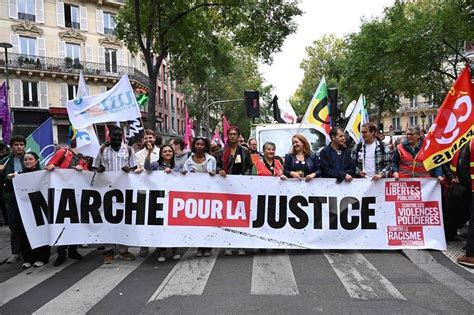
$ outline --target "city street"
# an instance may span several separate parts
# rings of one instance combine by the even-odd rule
[[[445,254],[435,251],[287,251],[251,251],[245,256],[224,256],[221,250],[214,249],[211,257],[194,258],[195,249],[184,248],[180,250],[184,257],[177,261],[169,259],[163,263],[156,262],[157,254],[152,250],[147,258],[138,257],[133,261],[116,260],[112,265],[102,265],[102,252],[93,247],[79,249],[85,257],[80,263],[70,259],[60,267],[51,266],[57,254],[52,254],[49,265],[39,268],[21,269],[21,263],[0,266],[0,314],[20,314],[29,313],[48,314],[119,313],[123,314],[186,313],[200,314],[221,313],[313,313],[317,312],[334,313],[452,313],[467,314],[472,313],[474,301],[474,277],[473,270],[461,268],[450,260],[448,256],[457,255],[463,243],[451,243]],[[1,259],[9,255],[8,229],[4,227],[0,229]],[[134,248],[132,252],[138,255],[138,249]]]

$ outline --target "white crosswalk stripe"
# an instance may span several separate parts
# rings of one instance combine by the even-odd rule
[[[137,257],[134,261],[127,261],[116,259],[113,264],[106,265],[102,265],[65,291],[54,299],[49,302],[35,312],[34,314],[84,314],[111,291],[116,286],[143,263],[145,259],[141,257]],[[137,254],[131,250],[132,253]]]
[[[174,267],[159,287],[151,297],[148,302],[165,299],[172,296],[179,296],[202,295],[217,258],[217,254],[207,257],[193,258],[196,249],[188,249],[181,259]]]
[[[324,255],[329,262],[349,294],[354,299],[366,300],[381,299],[395,299],[406,300],[406,298],[391,284],[389,280],[385,277],[361,254],[357,252],[331,253],[324,251]]]
[[[100,303],[106,296],[133,272],[139,268],[146,259],[139,257],[133,261],[116,260],[113,264],[100,266],[92,270],[84,277],[51,300],[35,311],[34,314],[58,314],[62,313],[77,314],[84,314]],[[359,300],[376,300],[387,299],[406,300],[405,296],[360,253],[356,252],[331,253],[324,251],[324,255],[329,263],[328,267],[332,268],[351,298]],[[194,258],[195,249],[191,248],[186,251],[181,260],[162,273],[163,280],[156,290],[151,286],[148,292],[140,297],[145,303],[158,302],[174,296],[198,296],[203,295],[214,268],[219,262],[219,255],[216,248],[211,257]],[[247,259],[247,263],[251,263],[251,273],[250,294],[256,296],[294,296],[301,295],[297,282],[289,253],[271,252],[264,254],[255,253],[251,262]],[[54,275],[62,271],[75,261],[69,260],[60,267],[54,267],[50,264],[42,268],[26,270],[0,284],[0,307],[20,296]],[[92,249],[86,249],[87,254]],[[149,297],[149,292],[155,292]],[[133,249],[136,253],[139,249]]]
[[[11,278],[5,281],[0,284],[0,306],[3,305],[11,300],[33,288],[44,281],[48,279],[76,261],[68,259],[64,264],[58,267],[53,267],[51,263],[41,268],[30,268]],[[85,256],[94,249],[87,249],[80,252]]]
[[[251,295],[272,295],[293,296],[299,294],[290,259],[287,253],[271,253],[273,254],[258,255],[254,256],[253,263],[251,291]]]

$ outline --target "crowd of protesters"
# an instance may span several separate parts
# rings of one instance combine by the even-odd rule
[[[166,173],[207,173],[211,176],[250,175],[278,177],[282,180],[293,179],[311,181],[315,178],[335,178],[337,183],[350,182],[355,178],[364,178],[374,181],[390,177],[395,179],[432,177],[438,179],[442,185],[445,231],[447,241],[458,239],[458,229],[469,221],[466,255],[457,259],[460,264],[474,266],[474,208],[472,200],[472,159],[472,144],[466,144],[452,162],[429,171],[425,169],[419,154],[422,143],[422,133],[419,127],[409,127],[406,131],[406,139],[397,144],[386,144],[381,141],[375,124],[367,123],[361,127],[363,142],[350,146],[342,128],[333,128],[329,134],[331,142],[319,152],[313,152],[307,139],[300,133],[292,137],[292,149],[283,159],[275,155],[276,145],[271,142],[263,143],[262,152],[258,151],[256,139],[252,138],[246,144],[238,127],[230,127],[227,132],[227,142],[222,148],[203,137],[195,137],[191,144],[191,151],[186,151],[183,138],[172,139],[169,144],[162,145],[153,130],[145,130],[142,146],[133,148],[123,143],[123,130],[116,126],[110,129],[110,141],[102,145],[98,156],[92,160],[75,152],[74,141],[70,147],[59,149],[45,166],[46,170],[52,171],[56,168],[67,168],[79,171],[90,170],[99,172],[118,171],[140,173],[144,171],[162,171]],[[7,147],[0,142],[0,153],[5,155],[0,161],[2,196],[2,211],[11,231],[11,255],[6,262],[14,263],[22,256],[24,262],[22,266],[26,268],[33,266],[40,267],[49,261],[50,247],[45,246],[32,250],[28,241],[15,198],[12,179],[16,174],[40,170],[38,155],[33,152],[25,153],[26,139],[21,136],[13,136],[10,142],[11,153],[6,152]],[[112,263],[116,257],[126,260],[136,259],[126,246],[118,244],[105,244],[103,263]],[[69,258],[78,260],[82,258],[77,249],[77,245],[57,247],[58,256],[54,262],[55,267],[61,265]],[[196,256],[212,256],[212,248],[198,248]],[[158,248],[158,262],[166,261],[166,248]],[[171,259],[177,260],[181,258],[176,248],[171,248]],[[148,256],[148,247],[140,247],[139,256]],[[224,255],[233,255],[233,249],[224,249]],[[246,255],[245,249],[235,249],[238,255]]]

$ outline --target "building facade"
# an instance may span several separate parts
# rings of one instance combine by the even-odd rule
[[[49,117],[53,116],[53,132],[56,143],[61,144],[66,143],[69,126],[69,122],[65,105],[67,100],[75,99],[80,71],[84,73],[90,95],[101,93],[112,87],[124,74],[128,74],[133,88],[148,90],[148,79],[145,62],[141,56],[132,54],[115,35],[115,17],[120,7],[124,5],[124,0],[66,0],[62,1],[50,0],[0,0],[0,43],[10,43],[13,47],[6,53],[2,50],[0,54],[0,81],[6,80],[6,65],[8,56],[9,102],[14,122],[14,133],[27,136]],[[156,132],[166,138],[184,134],[184,112],[185,102],[184,95],[176,91],[176,83],[170,80],[166,62],[162,66],[157,87],[157,113]],[[98,126],[99,137],[103,139],[103,127]],[[146,106],[141,108],[144,119],[147,111]]]

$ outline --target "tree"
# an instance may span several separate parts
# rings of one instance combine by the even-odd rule
[[[157,79],[163,60],[169,57],[172,74],[174,78],[182,79],[190,77],[195,82],[205,82],[210,75],[209,68],[223,70],[230,65],[232,59],[228,54],[236,47],[245,48],[246,52],[267,62],[271,61],[271,54],[279,50],[286,36],[295,31],[296,26],[292,19],[301,13],[295,2],[279,0],[263,1],[235,0],[207,1],[127,0],[126,4],[119,12],[117,19],[117,35],[133,53],[141,52],[145,60],[149,78],[149,102],[146,126],[155,129],[156,87]]]
[[[304,114],[322,77],[326,77],[327,84],[331,87],[338,87],[341,77],[343,69],[343,62],[346,52],[346,46],[344,40],[333,35],[324,35],[321,39],[315,40],[312,45],[306,48],[306,57],[302,62],[300,66],[304,71],[304,77],[302,82],[299,86],[294,95],[290,98],[290,102],[297,114]],[[343,93],[340,97],[343,98]]]
[[[384,22],[389,29],[389,38],[386,42],[386,51],[393,55],[392,66],[397,75],[393,77],[395,84],[401,92],[407,96],[411,96],[419,94],[429,97],[433,95],[438,102],[442,100],[466,62],[463,53],[465,42],[474,42],[474,20],[470,15],[469,1],[437,1],[431,0],[412,3],[398,2],[386,10]]]
[[[271,86],[264,85],[264,80],[261,74],[258,70],[258,64],[256,58],[248,54],[244,51],[237,49],[230,54],[232,59],[231,66],[223,72],[218,69],[213,68],[209,68],[209,77],[205,83],[199,82],[194,82],[189,78],[182,85],[182,91],[187,97],[187,103],[190,110],[190,115],[198,119],[196,126],[204,127],[201,118],[205,118],[205,113],[206,106],[216,100],[243,99],[244,90],[255,89],[259,91],[262,100],[261,107],[261,118],[257,118],[255,122],[269,122],[269,120],[264,120],[269,116],[269,104],[271,100]],[[251,121],[245,117],[243,101],[236,101],[217,105],[210,108],[211,114],[210,131],[214,130],[216,126],[220,124],[221,120],[221,113],[227,116],[231,124],[238,126],[245,137],[247,137],[250,129]]]

